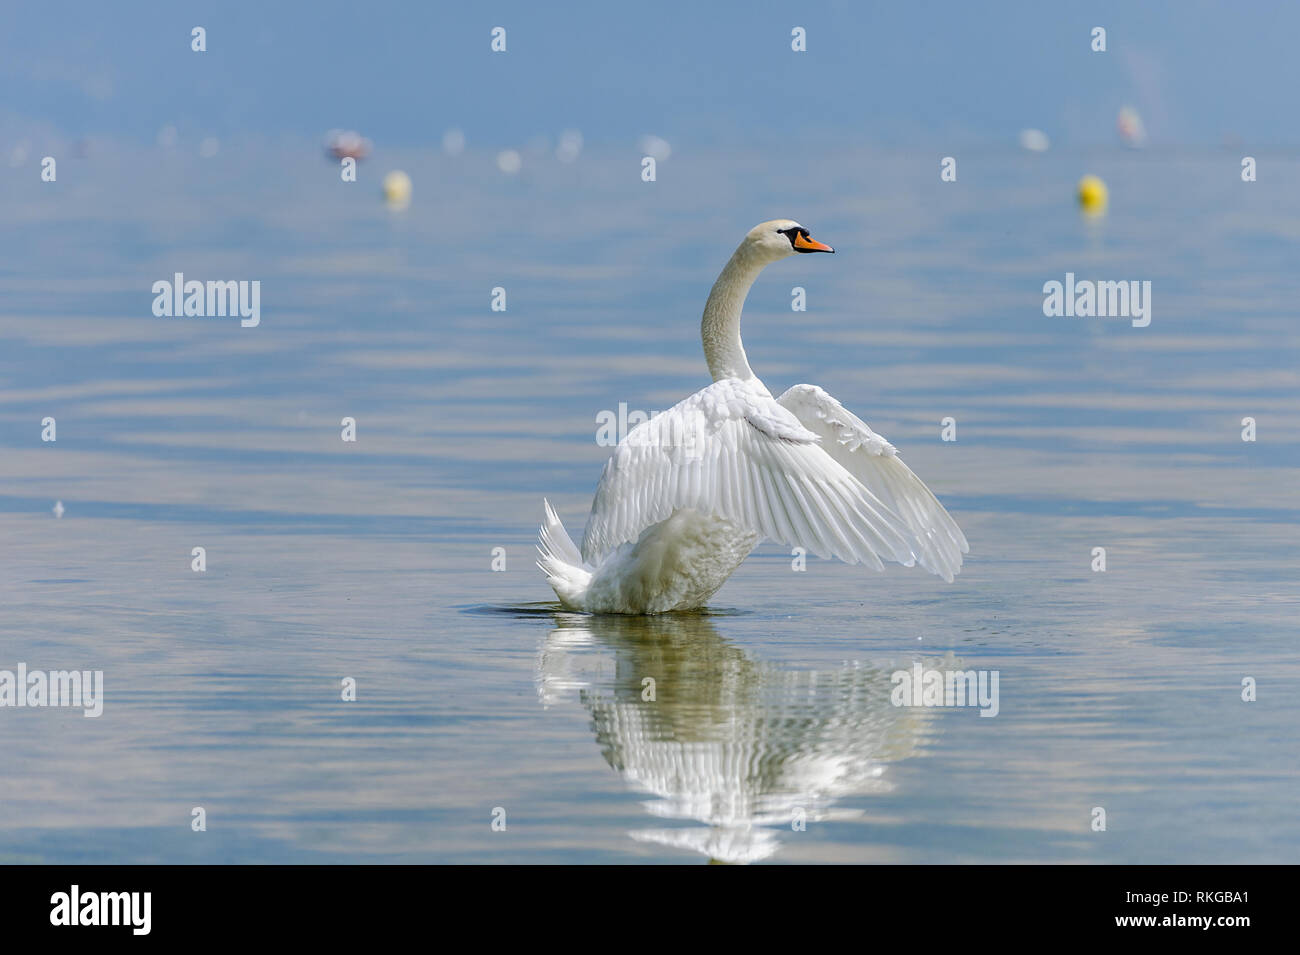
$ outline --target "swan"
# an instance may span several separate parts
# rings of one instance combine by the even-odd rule
[[[894,447],[817,385],[797,384],[775,399],[749,366],[740,336],[740,317],[747,293],[764,266],[797,253],[835,252],[794,220],[776,219],[753,227],[732,255],[708,295],[701,324],[703,348],[713,383],[633,429],[617,446],[602,472],[580,550],[546,498],[536,561],[565,609],[595,613],[650,614],[701,609],[763,538],[853,564],[864,563],[883,571],[883,559],[922,567],[951,583],[970,547],[960,529],[925,484],[900,460]]]

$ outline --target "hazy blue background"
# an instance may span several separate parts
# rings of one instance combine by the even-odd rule
[[[1255,148],[1300,145],[1293,107],[1300,71],[1292,46],[1300,27],[1300,8],[1287,3],[815,3],[564,3],[327,3],[6,3],[0,18],[0,134],[97,135],[148,142],[165,121],[187,135],[313,137],[334,126],[357,127],[385,146],[435,145],[448,125],[463,128],[471,143],[496,148],[520,145],[534,135],[576,126],[593,143],[626,144],[650,130],[689,150],[720,145],[798,156],[803,145],[860,143],[971,146],[1007,143],[1026,125],[1044,129],[1063,146],[1111,145],[1116,109],[1128,101],[1142,113],[1154,143],[1188,147],[1247,141]],[[508,54],[485,56],[493,26],[508,30]],[[1095,55],[1088,44],[1092,26],[1108,28],[1108,53]],[[808,53],[792,55],[789,30],[798,24],[808,31]],[[208,53],[189,50],[189,30],[198,24],[208,29]]]
[[[902,5],[691,7],[397,7],[8,5],[0,22],[0,593],[0,668],[103,668],[107,699],[99,720],[57,709],[0,710],[0,859],[8,861],[447,861],[1294,862],[1300,849],[1297,619],[1300,166],[1295,118],[1297,8],[1287,5]],[[599,411],[665,408],[706,383],[697,322],[709,285],[746,229],[771,216],[797,217],[838,254],[795,258],[763,273],[745,309],[746,348],[769,386],[818,382],[893,441],[964,527],[973,551],[954,585],[902,567],[881,574],[814,559],[797,575],[783,549],[765,544],[715,598],[716,614],[642,621],[560,615],[531,559],[544,494],[578,535],[606,452],[594,440]],[[919,659],[1001,671],[1000,716],[890,707],[888,672]],[[191,278],[261,280],[263,323],[153,317],[151,284],[179,270]],[[1153,282],[1153,323],[1044,318],[1041,287],[1065,275]],[[356,183],[344,183],[320,143],[331,127],[356,127],[375,142]],[[1074,183],[1090,171],[1110,184],[1110,215],[1085,223],[1073,206]],[[1137,152],[1118,144],[1114,115],[1127,102],[1144,114],[1151,145]],[[386,210],[378,181],[399,167],[415,182],[410,209]],[[655,184],[640,181],[640,135],[672,143]],[[555,159],[555,137],[572,127],[587,144],[575,163]],[[1015,135],[1033,125],[1053,137],[1048,153],[1020,152]],[[518,176],[497,170],[503,148],[522,151]],[[508,27],[509,53],[487,51],[493,25]],[[789,52],[790,26],[808,28],[809,53]],[[1088,51],[1092,26],[1109,28],[1109,53]],[[189,52],[191,26],[207,27],[209,53]],[[958,157],[958,182],[939,182],[942,155]],[[464,153],[442,151],[448,128],[465,130]],[[58,444],[39,442],[43,416],[58,417]],[[58,157],[58,182],[39,181],[43,155]],[[1260,159],[1258,183],[1239,179],[1245,154]],[[358,420],[356,445],[338,440],[343,415]],[[339,702],[342,677],[358,679],[358,702]],[[208,809],[208,832],[190,832],[191,807]],[[808,312],[789,311],[792,286],[807,288]],[[1259,681],[1259,702],[1240,701],[1242,677]],[[492,287],[508,289],[509,311],[489,310]],[[1108,548],[1108,572],[1089,570],[1094,546]],[[1093,806],[1108,809],[1108,832],[1090,831]],[[938,440],[946,415],[958,419],[957,443]],[[1239,440],[1245,415],[1258,419],[1259,441]],[[208,572],[189,570],[196,545],[208,548]],[[659,700],[641,701],[643,677],[658,679]],[[807,832],[790,831],[794,808],[810,812]],[[508,830],[490,830],[493,807],[507,809]]]

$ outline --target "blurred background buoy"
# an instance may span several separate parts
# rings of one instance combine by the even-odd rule
[[[355,130],[332,130],[327,134],[325,146],[327,153],[335,159],[351,158],[357,160],[365,158],[371,152],[371,142]]]
[[[519,151],[512,149],[508,149],[499,152],[496,158],[496,163],[500,171],[508,175],[514,175],[518,173],[522,167],[522,157]]]
[[[404,209],[409,205],[412,191],[412,183],[410,177],[404,172],[400,170],[393,170],[385,175],[382,185],[384,198],[391,209]]]
[[[1079,182],[1077,188],[1077,199],[1080,207],[1086,215],[1100,215],[1105,212],[1108,204],[1108,190],[1103,180],[1094,175],[1085,175]]]
[[[1049,149],[1050,143],[1048,136],[1043,131],[1036,129],[1025,129],[1019,133],[1019,145],[1026,150],[1036,152],[1044,152]]]
[[[1144,125],[1140,115],[1133,107],[1125,106],[1120,111],[1117,118],[1116,126],[1120,136],[1124,143],[1131,148],[1142,148],[1146,140],[1146,135]]]

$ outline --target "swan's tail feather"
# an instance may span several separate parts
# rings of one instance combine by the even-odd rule
[[[539,529],[538,549],[540,557],[536,564],[543,572],[562,603],[569,609],[582,609],[582,599],[591,580],[591,572],[584,567],[580,553],[562,524],[559,517],[548,501],[544,500],[545,518]]]

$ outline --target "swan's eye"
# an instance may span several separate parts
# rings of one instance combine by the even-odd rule
[[[786,229],[776,230],[778,234],[785,235],[790,242],[792,247],[797,249],[796,239],[800,237],[806,240],[810,237],[807,229],[800,227],[791,227]]]

